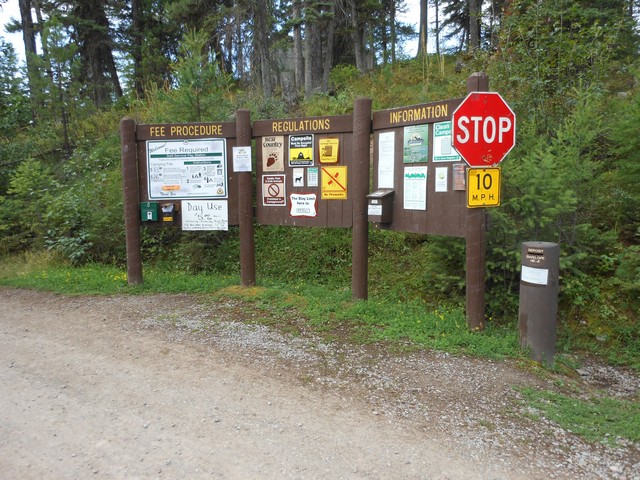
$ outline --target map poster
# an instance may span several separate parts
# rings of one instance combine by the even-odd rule
[[[227,198],[227,174],[226,143],[225,139],[214,139],[147,141],[147,163],[149,200],[201,198]]]

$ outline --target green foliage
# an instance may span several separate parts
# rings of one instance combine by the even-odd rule
[[[286,278],[292,283],[309,281],[324,285],[332,285],[340,289],[349,288],[351,275],[351,232],[345,229],[278,227],[261,226],[256,228],[255,232],[257,275],[271,279]]]
[[[518,110],[526,112],[532,123],[543,134],[552,133],[557,124],[572,109],[573,90],[577,88],[593,87],[604,89],[628,84],[629,78],[624,67],[630,53],[636,51],[637,38],[622,1],[614,1],[592,7],[588,1],[572,0],[561,2],[548,1],[516,0],[506,9],[500,34],[500,47],[489,63],[489,73],[505,92],[511,92],[510,104]]]
[[[41,249],[44,245],[44,236],[47,228],[44,221],[47,206],[53,198],[54,191],[58,184],[49,168],[41,162],[32,158],[26,160],[19,165],[10,179],[6,198],[0,197],[0,233],[5,237],[4,248],[9,251],[35,247]]]
[[[161,116],[155,121],[174,122],[206,121],[228,119],[232,111],[227,96],[231,81],[231,77],[221,70],[213,52],[208,47],[209,38],[204,31],[192,31],[184,35],[179,58],[172,66],[178,88],[157,91],[166,109],[165,116]]]
[[[640,139],[637,133],[637,127],[640,121],[640,93],[637,87],[630,94],[618,97],[609,103],[608,117],[612,120],[611,130],[613,143],[612,150],[615,155],[617,169],[613,170],[607,178],[606,186],[607,190],[605,199],[609,200],[605,205],[606,215],[620,233],[621,240],[628,244],[640,244]],[[636,70],[635,75],[636,86],[640,79]]]
[[[630,306],[635,306],[640,307],[640,245],[635,245],[630,247],[620,254],[618,261],[618,266],[616,270],[616,276],[617,284],[621,290],[628,294],[630,301]]]
[[[12,45],[6,42],[0,36],[0,139],[4,139],[29,123],[30,118],[29,103],[19,70],[16,55]],[[5,172],[0,171],[0,176]]]
[[[287,104],[280,98],[273,96],[265,96],[262,92],[254,90],[238,91],[234,96],[233,100],[234,106],[234,110],[242,109],[246,109],[250,110],[250,117],[252,121],[258,120],[282,118],[290,116]]]
[[[583,437],[589,442],[599,442],[615,447],[621,439],[637,443],[640,439],[640,405],[637,401],[595,397],[586,400],[550,391],[539,391],[529,388],[525,388],[521,390],[527,402],[540,411],[548,418],[557,423],[563,428]]]

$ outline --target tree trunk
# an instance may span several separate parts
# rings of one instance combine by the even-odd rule
[[[428,31],[428,0],[420,0],[419,41],[418,48],[417,57],[421,57],[427,55]]]
[[[326,39],[326,46],[323,50],[324,56],[324,60],[322,76],[322,91],[328,91],[329,74],[333,65],[333,52],[334,44],[335,22],[335,3],[332,3],[330,9],[329,15],[326,28],[323,29]]]
[[[434,0],[435,12],[435,23],[436,47],[436,51],[437,55],[440,55],[440,35],[439,12],[439,0]]]
[[[269,13],[267,9],[265,0],[257,0],[254,15],[254,46],[257,56],[257,62],[259,66],[259,78],[264,93],[267,97],[273,95],[272,68],[272,63],[270,60],[270,36],[268,20]]]
[[[353,46],[354,44],[354,54],[356,67],[361,73],[365,73],[367,71],[366,66],[366,61],[364,57],[364,30],[359,21],[356,5],[356,0],[350,0],[351,19]]]
[[[27,77],[29,88],[32,112],[31,113],[33,122],[36,122],[37,100],[36,90],[35,86],[39,75],[35,57],[37,54],[36,48],[35,31],[31,11],[31,4],[30,0],[19,0],[19,6],[21,18],[21,22],[27,69]]]
[[[305,17],[305,40],[305,98],[310,98],[311,96],[322,83],[322,38],[318,22],[319,13],[316,5],[313,0],[306,0],[305,9],[308,13]]]
[[[382,54],[382,63],[386,66],[388,62],[389,55],[388,50],[389,38],[387,25],[387,21],[386,8],[383,8],[382,15],[383,17],[380,23],[381,29],[380,35]]]
[[[112,43],[109,33],[109,23],[104,8],[104,2],[97,0],[84,0],[77,3],[74,10],[76,27],[78,34],[78,43],[82,66],[81,71],[81,78],[87,86],[94,104],[98,107],[112,103],[112,96],[121,97],[123,93],[119,81],[112,50]]]
[[[245,47],[243,39],[244,39],[244,35],[242,29],[242,20],[238,14],[236,20],[236,34],[235,32],[236,40],[237,57],[236,64],[236,70],[239,78],[242,83],[246,82],[245,62],[244,49]]]
[[[131,6],[132,10],[131,29],[132,46],[130,52],[133,59],[133,64],[134,70],[133,74],[134,80],[134,89],[138,98],[144,98],[145,94],[144,89],[143,58],[142,59],[143,38],[142,36],[145,29],[143,0],[132,0]]]
[[[301,0],[294,0],[292,6],[292,12],[294,24],[293,29],[293,44],[294,66],[294,75],[295,87],[297,91],[301,91],[304,87],[305,71],[303,50],[302,41],[302,27],[301,4]]]
[[[54,82],[53,70],[52,69],[49,60],[49,52],[45,35],[43,33],[43,28],[44,22],[43,18],[40,4],[40,0],[34,0],[34,8],[36,15],[37,25],[37,29],[40,36],[40,40],[42,51],[43,56],[46,62],[46,67],[47,75],[52,83]]]
[[[389,20],[390,28],[391,57],[391,63],[394,64],[396,63],[396,48],[397,40],[396,35],[397,37],[396,30],[396,6],[395,1],[392,1],[390,5],[390,16]]]
[[[481,0],[468,0],[469,18],[469,50],[474,51],[480,47],[480,18],[481,12],[480,8]]]

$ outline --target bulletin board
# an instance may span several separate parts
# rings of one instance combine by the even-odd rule
[[[353,138],[353,119],[351,115],[311,117],[301,119],[283,119],[254,121],[253,126],[253,136],[255,140],[256,162],[256,216],[258,224],[317,227],[351,227],[353,222],[353,164],[352,160]]]
[[[373,190],[390,189],[394,190],[392,220],[388,223],[375,224],[379,228],[407,232],[465,237],[468,212],[465,179],[467,165],[451,145],[451,120],[453,112],[463,98],[442,101],[373,112],[374,147],[373,152]]]

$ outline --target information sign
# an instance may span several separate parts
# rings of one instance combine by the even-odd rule
[[[433,162],[451,162],[460,161],[461,157],[453,147],[452,142],[452,121],[446,121],[442,122],[434,123],[433,128]]]
[[[338,163],[339,159],[339,138],[324,138],[319,140],[319,159],[320,163],[327,164],[334,164]]]
[[[293,217],[317,217],[317,195],[314,193],[300,194],[292,193],[290,196],[290,215]]]
[[[204,198],[228,198],[227,178],[226,140],[222,138],[215,139],[177,140],[147,141],[147,164],[149,195],[149,200]]]

